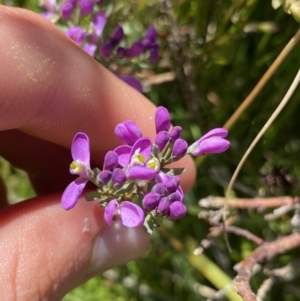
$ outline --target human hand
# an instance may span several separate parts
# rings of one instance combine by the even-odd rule
[[[63,211],[60,202],[62,192],[70,181],[75,179],[69,174],[68,167],[72,159],[69,150],[74,134],[79,131],[87,132],[91,142],[91,157],[93,166],[102,166],[104,154],[119,144],[113,133],[116,124],[128,119],[133,120],[142,130],[145,136],[154,137],[155,133],[153,119],[155,108],[145,97],[128,86],[96,62],[48,21],[33,13],[25,10],[0,6],[0,133],[0,154],[14,165],[25,170],[28,174],[37,193],[37,197],[9,207],[5,206],[5,194],[3,188],[0,194],[3,207],[0,211],[0,244],[1,248],[0,263],[1,267],[0,300],[60,300],[68,291],[92,277],[114,266],[120,265],[139,256],[147,249],[150,238],[142,228],[108,227],[103,220],[103,211],[98,205],[81,199],[72,211]],[[195,169],[190,158],[186,157],[176,165],[187,167],[187,172],[183,175],[181,185],[186,189],[190,188],[195,176]]]

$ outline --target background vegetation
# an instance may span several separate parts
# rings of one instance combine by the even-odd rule
[[[299,24],[281,8],[274,10],[270,1],[246,0],[215,0],[211,1],[197,0],[121,0],[111,1],[118,9],[114,16],[126,21],[134,28],[144,29],[151,25],[155,26],[159,32],[160,60],[149,69],[134,69],[146,88],[145,94],[157,105],[164,105],[171,111],[174,124],[184,127],[184,137],[191,142],[209,129],[224,125],[254,87],[299,28]],[[216,293],[232,281],[236,274],[233,267],[248,256],[257,246],[254,242],[234,234],[227,234],[233,252],[228,252],[223,235],[209,241],[210,245],[201,255],[194,255],[193,251],[210,232],[210,224],[207,218],[208,209],[199,206],[198,201],[211,195],[223,196],[231,176],[245,151],[285,94],[300,66],[300,45],[297,43],[250,106],[231,127],[229,137],[232,147],[224,154],[197,161],[198,175],[194,188],[186,197],[188,212],[187,218],[174,222],[166,221],[161,231],[155,231],[149,251],[141,258],[122,267],[111,270],[75,289],[65,297],[63,301],[87,300],[114,300],[118,301],[153,300],[161,301],[220,300],[241,300],[232,290],[226,291],[225,295]],[[256,147],[244,165],[232,192],[233,197],[244,198],[288,196],[298,196],[300,192],[299,180],[300,176],[300,109],[299,105],[300,89],[298,89],[287,106]],[[299,248],[276,257],[262,267],[251,279],[252,289],[256,291],[266,279],[273,277],[275,285],[263,295],[263,300],[282,300],[293,301],[300,300]],[[300,229],[298,225],[290,221],[300,212],[299,207],[295,208],[273,220],[266,220],[266,215],[274,209],[259,210],[231,209],[231,217],[235,226],[246,229],[266,241],[271,241]],[[2,160],[0,172],[7,181],[12,202],[33,195],[25,175]],[[14,2],[6,0],[5,5],[16,5],[38,10],[37,0],[18,0]],[[291,277],[273,276],[272,271],[285,267],[292,262]],[[130,6],[130,13],[123,13]]]

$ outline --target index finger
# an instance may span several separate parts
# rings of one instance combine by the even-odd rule
[[[100,164],[106,151],[117,146],[118,142],[114,135],[114,129],[117,123],[128,119],[134,121],[141,129],[144,135],[153,138],[155,134],[153,117],[156,107],[141,94],[133,89],[99,64],[68,38],[63,33],[47,20],[29,11],[0,6],[0,39],[1,43],[0,54],[0,117],[1,121],[0,130],[19,129],[36,137],[52,142],[61,146],[69,148],[74,134],[79,131],[86,132],[90,136],[92,158],[95,164]],[[187,156],[181,164],[188,168],[189,172],[183,179],[183,186],[189,187],[194,177],[194,168],[191,160]]]

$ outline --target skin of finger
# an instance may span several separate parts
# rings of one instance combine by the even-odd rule
[[[103,210],[96,204],[80,200],[74,209],[67,212],[62,209],[58,202],[59,194],[38,198],[2,210],[0,214],[0,246],[1,250],[0,257],[1,269],[0,300],[60,300],[70,290],[81,283],[111,267],[124,263],[142,254],[149,245],[149,235],[140,228],[125,230],[107,226],[103,220]],[[115,238],[120,236],[122,237],[121,241]]]
[[[99,64],[94,59],[88,55],[49,21],[29,11],[15,8],[0,6],[0,41],[5,41],[0,48],[0,117],[1,121],[0,130],[18,129],[36,137],[56,144],[69,149],[75,132],[82,131],[90,136],[92,159],[96,166],[101,166],[106,151],[115,147],[119,144],[114,135],[114,129],[116,124],[125,120],[132,120],[142,129],[144,136],[155,137],[154,118],[155,106],[141,94],[129,86]],[[190,189],[195,177],[195,169],[190,157],[186,157],[174,166],[185,166],[188,172],[182,177],[182,186]]]

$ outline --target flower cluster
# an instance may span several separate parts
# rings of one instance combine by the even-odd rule
[[[42,15],[55,23],[60,22],[64,28],[67,27],[65,31],[66,35],[87,52],[87,53],[106,65],[109,58],[113,61],[119,60],[123,67],[126,63],[127,59],[129,63],[133,58],[139,58],[140,61],[146,60],[152,62],[158,60],[159,56],[159,45],[157,42],[157,30],[151,25],[147,30],[145,36],[141,39],[131,43],[127,43],[122,25],[117,25],[113,31],[109,34],[109,38],[104,39],[103,33],[108,20],[108,14],[103,11],[102,4],[102,0],[66,0],[59,4],[54,0],[43,0],[40,4],[44,11]],[[138,80],[126,74],[127,75],[119,77],[141,92],[142,87]]]
[[[62,205],[64,209],[69,210],[75,206],[87,182],[91,181],[97,186],[97,190],[86,194],[86,200],[97,200],[101,206],[105,207],[104,218],[109,225],[117,221],[128,227],[136,227],[144,224],[151,231],[151,225],[156,225],[156,217],[164,217],[170,219],[177,219],[183,217],[186,213],[186,207],[184,203],[184,195],[178,175],[184,172],[184,168],[167,168],[169,164],[179,160],[187,154],[197,156],[210,153],[220,153],[226,151],[231,143],[225,139],[228,133],[226,129],[220,128],[213,129],[190,146],[181,136],[182,129],[178,126],[171,128],[171,120],[168,110],[163,107],[158,107],[155,114],[156,137],[153,144],[148,137],[143,137],[142,132],[133,121],[124,121],[116,126],[115,131],[117,138],[125,144],[106,153],[102,170],[96,168],[90,169],[89,137],[83,133],[77,133],[73,140],[71,150],[73,161],[70,166],[70,172],[79,176],[65,190],[62,197]]]

